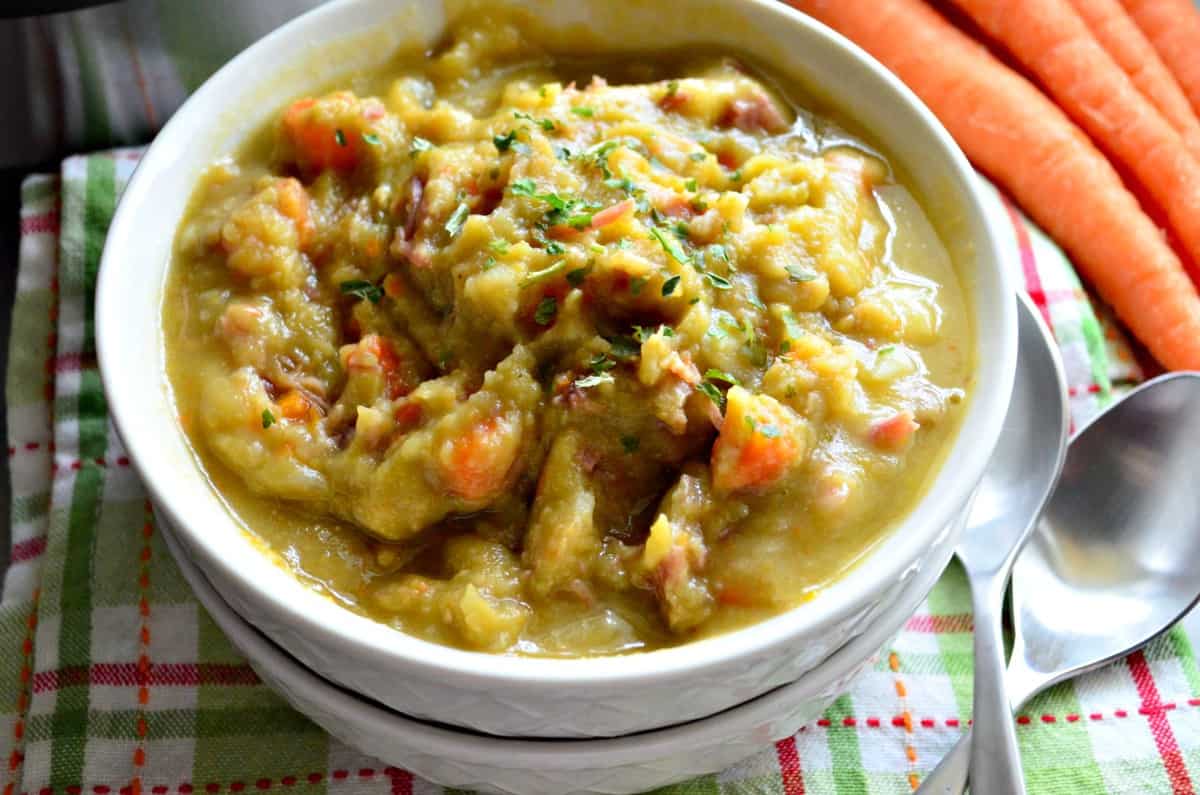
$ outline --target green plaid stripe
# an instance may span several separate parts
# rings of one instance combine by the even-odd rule
[[[95,366],[91,300],[104,236],[117,196],[135,161],[123,155],[74,158],[64,163],[58,261],[61,302],[58,326],[58,373],[51,405],[45,394],[47,349],[23,352],[9,369],[9,408],[54,420],[57,468],[51,486],[48,457],[37,486],[15,495],[13,519],[46,532],[45,553],[37,558],[41,591],[31,677],[22,683],[20,654],[0,654],[0,752],[22,751],[25,759],[9,777],[15,795],[49,790],[57,795],[131,795],[134,780],[155,795],[280,790],[380,793],[439,792],[439,788],[407,777],[334,741],[260,684],[188,591],[157,533],[146,529],[146,503],[130,469],[117,463],[124,454],[110,428]],[[961,570],[952,565],[892,648],[816,721],[790,740],[728,771],[663,789],[668,794],[906,793],[933,766],[966,725],[971,701],[969,598]],[[1178,746],[1183,772],[1166,767],[1129,666],[1121,663],[1082,681],[1057,688],[1032,704],[1018,729],[1031,793],[1169,792],[1195,773],[1200,749],[1200,674],[1186,633],[1178,631],[1146,651],[1145,662],[1163,702],[1172,706],[1167,724]],[[1105,367],[1105,357],[1121,345],[1081,298],[1051,309],[1059,341],[1076,359],[1073,374],[1099,385],[1073,406],[1078,413],[1097,409],[1107,389],[1102,379],[1128,380],[1137,370]],[[44,275],[23,279],[13,340],[49,339],[55,295],[49,276],[55,258],[30,254],[21,264]],[[1043,286],[1061,296],[1083,295],[1059,251],[1031,227],[1026,231]],[[31,587],[23,597],[0,602],[0,649],[19,650],[28,629]],[[22,193],[27,214],[56,205],[59,183],[33,180]],[[21,692],[31,692],[27,714],[20,709]]]

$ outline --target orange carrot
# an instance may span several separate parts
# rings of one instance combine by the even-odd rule
[[[1194,111],[1200,115],[1200,14],[1190,0],[1120,0],[1125,8],[1153,46],[1162,60],[1173,74],[1189,100]]]
[[[1117,0],[1070,0],[1073,6],[1102,46],[1125,72],[1134,85],[1181,135],[1194,155],[1200,156],[1200,124],[1185,94],[1154,48]]]
[[[504,487],[519,450],[519,428],[507,417],[502,415],[490,418],[470,428],[451,442],[448,454],[439,459],[439,463],[442,479],[448,491],[468,501],[479,501],[495,495]]]
[[[1131,173],[1154,202],[1161,207],[1184,248],[1193,260],[1200,261],[1200,161],[1188,151],[1181,136],[1137,90],[1113,59],[1102,48],[1066,0],[952,0],[988,34],[1000,42],[1047,87],[1048,93],[1095,141]]]
[[[1033,86],[919,0],[792,0],[793,4],[855,40],[905,81],[943,122],[976,165],[996,179],[1066,249],[1080,269],[1130,329],[1165,366],[1175,369],[1200,369],[1200,301],[1179,260],[1105,158],[1053,103]]]

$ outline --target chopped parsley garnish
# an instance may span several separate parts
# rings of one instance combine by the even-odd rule
[[[729,256],[724,246],[720,244],[713,244],[708,247],[708,252],[714,257],[724,262],[729,262]]]
[[[593,213],[578,213],[565,218],[565,224],[575,229],[584,229],[591,225],[593,218]]]
[[[489,242],[488,246],[490,250],[498,254],[505,254],[509,251],[510,245],[507,240],[500,238],[496,238]]]
[[[757,423],[755,418],[748,414],[744,415],[744,419],[745,423],[751,432],[754,433],[757,429]]]
[[[444,229],[453,240],[459,233],[470,212],[469,206],[464,202],[460,202],[445,224]]]
[[[692,161],[700,162],[706,160],[708,156],[708,151],[698,151],[690,154],[689,157]]]
[[[504,135],[497,135],[493,137],[493,142],[498,151],[504,152],[509,150],[517,139],[518,134],[516,130],[511,130]]]
[[[644,277],[632,277],[629,284],[629,289],[632,295],[638,296],[648,280]]]
[[[606,140],[590,147],[584,151],[583,155],[591,159],[594,165],[602,171],[603,175],[607,178],[612,178],[612,173],[608,165],[608,156],[613,150],[622,145],[620,141],[614,140]]]
[[[668,82],[667,86],[666,97],[673,97],[677,94],[679,87],[679,81],[674,79],[673,79]]]
[[[880,357],[891,354],[895,351],[896,347],[893,343],[882,347],[877,350],[876,355]]]
[[[685,189],[689,191],[694,192],[698,190],[698,186],[697,182],[695,178],[688,178],[685,182]]]
[[[583,283],[590,269],[587,266],[570,271],[566,275],[566,281],[573,287],[580,287]]]
[[[276,422],[274,415],[268,410],[264,409],[261,416],[262,426],[265,430]]]
[[[372,133],[363,133],[361,137],[368,145],[377,146],[381,144],[380,138],[376,135]]]
[[[685,240],[689,239],[690,235],[690,229],[687,223],[679,221],[671,225],[671,229],[678,238]]]
[[[663,234],[661,230],[655,227],[651,227],[650,233],[659,243],[662,247],[673,259],[682,264],[690,264],[690,259],[679,243],[675,238]]]
[[[738,385],[739,381],[736,377],[724,371],[710,367],[704,374],[704,378],[711,381],[721,381],[733,385]]]
[[[740,182],[743,178],[743,171],[739,168],[730,175],[730,179],[735,182]]]
[[[622,436],[620,440],[623,448],[627,454],[633,454],[639,449],[640,443],[640,439],[636,436]]]
[[[429,141],[419,136],[414,136],[410,144],[410,156],[415,157],[418,153],[430,150],[435,146]]]
[[[571,150],[565,146],[556,148],[556,155],[559,160],[568,161],[573,157]]]
[[[339,128],[335,130],[334,135],[335,140],[338,146],[344,147],[347,146],[347,140],[345,135],[342,129]]]
[[[725,278],[711,272],[704,272],[704,277],[710,282],[711,286],[717,289],[725,290],[732,289],[732,283]]]
[[[695,386],[695,390],[708,397],[724,414],[726,399],[725,395],[714,385],[708,381],[705,381]]]
[[[616,362],[603,353],[593,356],[589,362],[589,367],[593,373],[598,375],[607,372],[616,366]]]
[[[676,275],[669,278],[663,283],[661,292],[664,297],[668,296],[674,293],[680,282],[681,276]]]
[[[593,108],[585,106],[579,106],[571,108],[571,112],[579,116],[587,118],[593,117],[595,112]]]
[[[554,120],[547,118],[536,119],[528,113],[517,111],[513,112],[514,117],[536,123],[544,130],[548,132],[555,130],[556,126]]]
[[[373,303],[378,303],[384,295],[383,289],[369,281],[365,280],[348,280],[340,283],[340,290],[342,295],[351,295],[363,300],[367,300]]]
[[[567,265],[567,260],[560,260],[543,269],[531,272],[522,280],[521,286],[525,287],[546,279],[557,274],[565,269]]]
[[[790,279],[797,282],[807,282],[815,280],[819,275],[815,272],[807,270],[795,265],[787,265],[786,270]]]
[[[625,360],[633,358],[640,354],[640,346],[638,341],[631,337],[626,335],[618,335],[607,339],[611,347],[610,353],[614,356],[619,359]]]
[[[557,310],[557,301],[555,297],[551,296],[544,296],[536,307],[534,318],[535,322],[539,325],[545,326],[550,324],[556,316]]]
[[[556,241],[548,241],[545,246],[544,249],[547,253],[553,256],[559,255],[565,252],[565,247],[560,243]]]
[[[643,343],[656,333],[660,333],[665,337],[675,337],[675,330],[669,325],[661,324],[654,328],[634,325],[634,337],[639,343]]]

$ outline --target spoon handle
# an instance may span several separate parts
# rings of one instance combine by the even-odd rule
[[[967,786],[971,752],[971,732],[969,729],[945,756],[933,771],[925,777],[915,795],[962,795]]]
[[[994,576],[972,580],[972,595],[974,611],[974,670],[973,725],[969,777],[973,795],[1024,795],[1025,790],[1010,703],[1007,693],[1005,672],[1006,666],[1000,617],[1008,572],[1006,567]]]

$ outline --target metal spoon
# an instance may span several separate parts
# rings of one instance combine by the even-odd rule
[[[1018,710],[1046,688],[1127,655],[1168,630],[1200,601],[1200,469],[1194,465],[1195,440],[1200,437],[1200,373],[1175,373],[1145,383],[1078,431],[1070,446],[1061,481],[1032,540],[1018,560],[1013,573],[1014,647],[1007,674],[1013,707]],[[964,736],[923,783],[919,793],[962,793],[968,779],[968,735]],[[971,767],[972,793],[980,792],[975,769]]]
[[[1018,374],[1001,438],[975,500],[956,553],[965,570],[971,590],[974,619],[974,694],[973,707],[975,740],[971,747],[971,769],[975,795],[1015,795],[1025,793],[1010,706],[1005,684],[1005,660],[1001,621],[1005,593],[1013,562],[1032,531],[1060,474],[1070,425],[1065,378],[1054,340],[1024,293],[1019,295],[1019,335]]]

